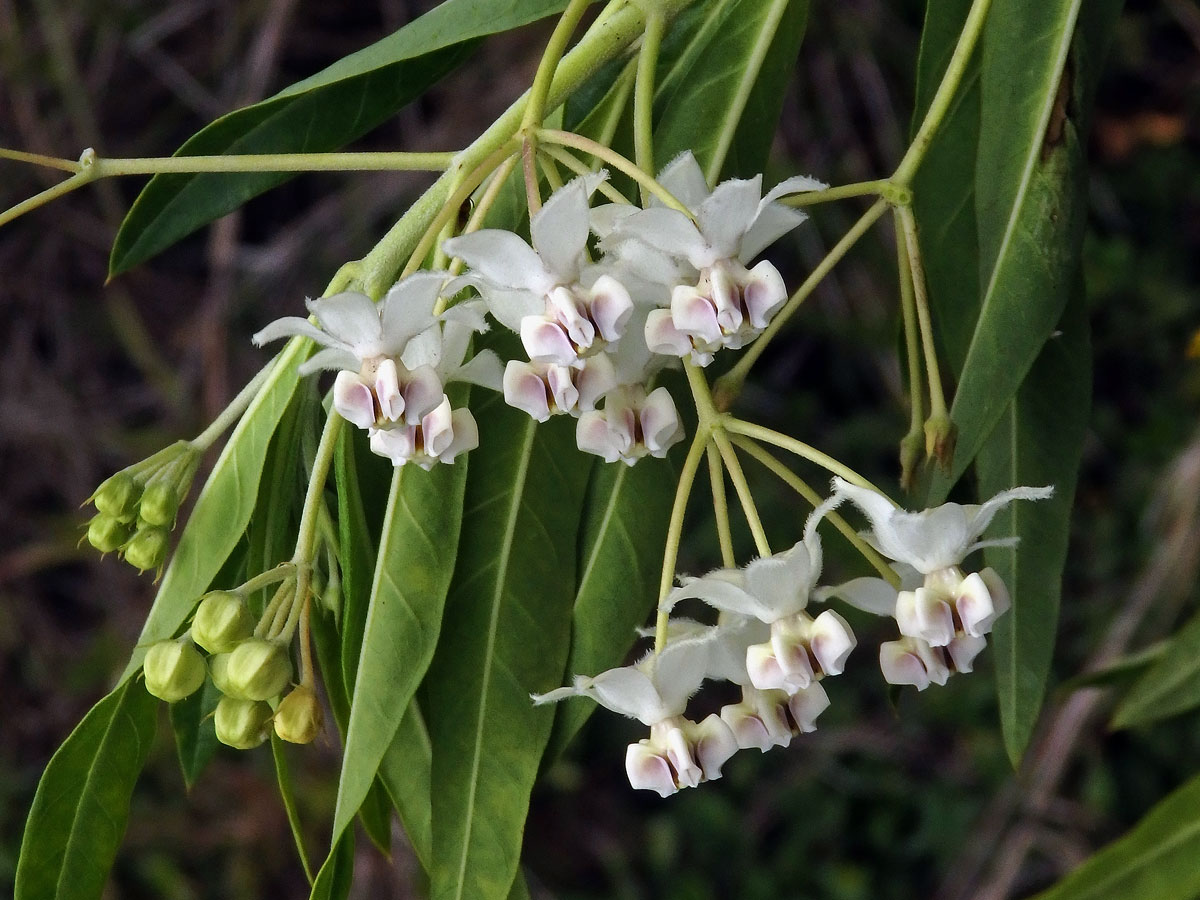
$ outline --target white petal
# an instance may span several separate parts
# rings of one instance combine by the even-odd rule
[[[336,341],[353,348],[378,346],[382,334],[378,307],[366,294],[350,291],[308,302],[309,310],[317,317],[319,327]]]
[[[375,424],[375,402],[370,389],[357,374],[349,371],[341,371],[335,379],[333,387],[333,408],[346,420],[361,428],[369,428]]]
[[[375,397],[379,405],[380,414],[383,418],[394,422],[400,420],[405,410],[405,399],[401,392],[397,367],[395,361],[390,358],[386,358],[377,365],[375,376]],[[336,400],[337,385],[335,381],[335,398]]]
[[[298,372],[302,377],[314,372],[333,369],[356,370],[361,366],[362,360],[351,352],[335,347],[329,347],[314,354],[298,367]]]
[[[897,591],[890,583],[881,578],[869,577],[860,577],[836,586],[819,588],[812,596],[821,603],[833,598],[839,599],[853,607],[880,616],[893,616],[895,612]]]
[[[464,408],[453,410],[451,417],[452,421],[453,441],[442,450],[439,456],[442,462],[452,463],[458,455],[477,448],[479,444],[479,435],[477,423],[470,411]]]
[[[523,346],[532,360],[540,362],[570,365],[578,359],[577,351],[562,326],[541,316],[528,316],[521,320],[520,332]]]
[[[999,493],[975,509],[970,519],[967,543],[974,541],[985,531],[995,514],[1011,503],[1018,500],[1039,500],[1052,498],[1053,486],[1035,487],[1018,487]]]
[[[830,700],[823,686],[819,682],[815,682],[796,692],[788,699],[788,707],[794,722],[801,733],[810,733],[816,730],[816,719],[830,706]]]
[[[671,714],[664,709],[663,701],[649,676],[634,665],[607,670],[592,678],[576,678],[576,687],[613,712],[637,719],[648,725],[653,725]]]
[[[826,610],[815,619],[811,628],[809,641],[813,656],[817,659],[824,673],[831,676],[840,674],[844,671],[845,663],[850,653],[856,646],[857,642],[852,630],[844,618],[832,610]]]
[[[526,242],[512,232],[495,229],[485,229],[443,241],[442,249],[448,256],[461,258],[472,270],[474,274],[494,287],[503,290],[528,290],[541,295],[556,283],[552,274],[547,271],[540,257]]]
[[[404,398],[404,410],[406,422],[412,425],[417,424],[444,401],[444,385],[432,367],[423,364],[410,372],[401,391]]]
[[[577,178],[552,194],[543,206],[531,219],[531,234],[533,245],[547,270],[554,274],[560,283],[569,283],[578,280],[581,258],[585,249],[590,229],[588,200],[591,193],[583,178]]]
[[[678,640],[668,643],[661,653],[648,655],[641,664],[647,668],[668,715],[681,715],[688,700],[699,688],[705,676],[711,652],[711,643],[701,638]]]
[[[708,265],[710,249],[704,237],[688,217],[677,210],[659,207],[644,210],[621,221],[613,231],[613,240],[620,241],[634,239],[663,253],[687,259],[698,268]],[[704,262],[695,262],[700,258]]]
[[[807,606],[810,586],[816,575],[813,571],[808,549],[801,541],[786,552],[751,561],[745,568],[745,582],[747,591],[756,597],[767,607],[775,611],[775,619],[797,614]]]
[[[727,723],[715,714],[711,714],[699,723],[689,723],[686,734],[694,749],[694,756],[700,767],[705,780],[714,780],[721,777],[721,767],[738,751],[738,742]]]
[[[591,208],[589,215],[590,229],[602,240],[609,236],[622,220],[637,212],[641,209],[633,204],[619,203],[608,203]]]
[[[634,305],[629,293],[621,283],[609,275],[601,275],[591,286],[589,308],[597,329],[606,342],[614,342],[620,339],[634,309]]]
[[[305,318],[294,316],[288,316],[273,321],[252,336],[253,343],[257,346],[287,337],[300,336],[309,338],[324,346],[329,346],[332,341],[331,337],[316,327]]]
[[[690,150],[681,153],[662,169],[657,178],[660,184],[679,201],[689,209],[696,209],[711,193],[703,172]],[[651,204],[660,204],[660,201],[652,197]]]
[[[631,786],[635,789],[646,789],[655,791],[664,798],[678,791],[671,767],[664,756],[655,751],[648,740],[644,739],[628,746],[626,758],[626,772]]]
[[[545,383],[530,363],[512,359],[506,366],[503,378],[503,393],[505,401],[508,405],[526,412],[539,423],[549,419],[551,414],[547,400]]]
[[[379,315],[382,325],[382,352],[392,356],[402,353],[409,340],[430,327],[434,321],[433,308],[437,301],[445,276],[444,272],[417,272],[399,282],[391,288],[380,303]]]
[[[436,371],[442,366],[443,352],[443,345],[442,328],[440,324],[435,324],[410,340],[401,355],[401,363],[412,372],[421,367],[430,367]]]
[[[508,290],[492,289],[482,295],[489,310],[496,319],[509,330],[519,333],[521,320],[529,316],[540,316],[544,313],[545,305],[544,294],[523,290]]]
[[[666,387],[659,387],[650,393],[643,402],[639,417],[645,445],[652,455],[660,458],[665,455],[666,451],[683,437],[683,431],[673,399]]]
[[[789,231],[801,224],[808,218],[804,212],[775,203],[765,205],[760,203],[757,214],[742,239],[737,257],[739,261],[746,263],[758,256],[763,250]]]
[[[712,249],[713,259],[738,258],[742,239],[756,216],[761,195],[761,176],[757,175],[751,179],[730,179],[721,183],[696,211],[699,228]]]
[[[749,315],[750,323],[755,329],[764,329],[770,322],[776,312],[786,303],[788,296],[785,283],[777,269],[769,261],[762,261],[750,270],[751,280],[743,287],[743,299]]]
[[[453,370],[449,373],[449,380],[463,382],[498,391],[502,389],[503,371],[499,357],[492,350],[482,350],[477,353],[465,364]]]

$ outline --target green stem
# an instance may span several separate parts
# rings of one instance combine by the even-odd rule
[[[917,225],[911,207],[896,207],[907,251],[907,260],[911,270],[911,280],[928,377],[931,403],[931,417],[946,416],[947,409],[942,387],[940,373],[931,321],[924,270],[919,245]]]
[[[557,69],[562,60],[569,41],[591,0],[571,0],[557,23],[540,61],[529,94],[529,101],[526,107],[521,126],[523,130],[533,130],[541,127],[547,107],[547,102]]]
[[[16,204],[0,213],[0,227],[13,220],[94,180],[94,175],[89,171],[81,171],[59,183],[38,193],[22,202]]]
[[[542,205],[536,169],[536,153],[534,141],[527,137],[522,143],[521,154],[528,212],[531,220],[540,210]]]
[[[517,157],[510,155],[492,174],[489,182],[461,234],[468,234],[480,229],[516,164]],[[449,273],[453,275],[461,271],[463,264],[462,260],[456,257],[446,267]],[[446,308],[446,298],[439,298],[435,306],[434,313],[439,316]]]
[[[679,477],[668,528],[659,593],[659,611],[657,616],[655,636],[655,653],[661,653],[667,644],[668,612],[661,607],[673,585],[685,511],[701,458],[708,442],[708,432],[703,427],[699,427],[690,447]]]
[[[733,545],[724,478],[724,472],[718,449],[712,442],[707,445],[707,458],[718,540],[722,557],[722,565],[727,568],[735,568],[736,559]]]
[[[564,148],[550,145],[539,148],[539,152],[553,159],[577,175],[585,175],[595,171]],[[598,191],[611,201],[625,205],[632,205],[631,201],[607,181],[602,181],[598,187]]]
[[[335,452],[337,439],[345,420],[334,411],[329,411],[316,453],[302,511],[295,550],[292,561],[300,570],[310,566],[314,555],[315,539],[324,487]],[[302,575],[298,575],[297,581],[302,580]]]
[[[730,433],[739,434],[778,447],[817,464],[831,473],[839,476],[851,483],[876,492],[886,497],[886,494],[857,472],[824,453],[803,442],[769,428],[728,416],[723,424]]]
[[[802,207],[849,198],[873,195],[881,195],[892,186],[888,179],[862,182],[788,195],[781,198],[779,202],[794,207]]]
[[[795,312],[807,297],[866,231],[881,217],[888,207],[887,200],[881,199],[876,201],[839,241],[813,270],[767,327],[762,334],[730,370],[718,380],[716,390],[721,409],[728,409],[740,391],[748,372],[773,338]]]
[[[909,261],[909,253],[899,209],[895,213],[895,226],[901,301],[907,361],[911,411],[909,435],[921,436],[924,419],[924,401],[921,383],[920,352],[912,268]]]
[[[713,440],[728,471],[749,526],[759,556],[764,558],[771,555],[770,546],[747,480],[727,434],[723,430],[719,429],[713,432]]]
[[[253,577],[237,588],[237,592],[243,596],[251,594],[266,587],[287,580],[295,575],[295,565],[291,563],[282,563],[267,571]]]
[[[267,605],[254,631],[254,637],[271,639],[276,633],[276,621],[282,612],[288,605],[292,596],[294,596],[294,583],[286,580],[277,590]]]
[[[902,185],[909,185],[926,154],[953,100],[985,23],[991,0],[973,0],[961,33],[945,72],[919,128],[893,176],[893,180]]]
[[[62,170],[71,173],[75,173],[80,169],[77,161],[53,157],[22,151],[0,148],[0,159],[7,159]]]
[[[652,174],[656,172],[653,142],[653,109],[656,71],[665,24],[661,14],[653,10],[648,15],[641,47],[638,57],[634,97],[634,131],[635,159],[638,167],[644,172]],[[642,204],[647,205],[649,198],[649,191],[642,186]]]
[[[647,172],[621,154],[589,138],[573,133],[550,129],[543,129],[538,132],[539,138],[548,142],[572,148],[587,153],[608,164],[632,178],[644,189],[658,198],[667,206],[682,212],[694,221],[694,214]]]
[[[257,373],[241,390],[225,408],[202,433],[190,441],[191,445],[200,452],[206,452],[223,432],[239,419],[259,392],[269,376],[273,367],[282,354],[280,354]]]
[[[556,162],[553,157],[548,154],[543,153],[539,153],[538,158],[538,162],[543,176],[546,180],[552,193],[562,188],[564,184],[561,174],[558,170]]]
[[[809,485],[779,460],[753,441],[743,436],[736,436],[732,439],[734,444],[773,473],[815,508],[823,502],[823,498]],[[884,578],[896,588],[900,587],[900,577],[874,548],[869,545],[837,511],[830,511],[825,517]]]

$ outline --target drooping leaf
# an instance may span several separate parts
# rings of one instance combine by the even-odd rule
[[[1098,852],[1054,887],[1037,895],[1032,900],[1191,900],[1200,895],[1200,867],[1195,863],[1200,857],[1200,777],[1195,777],[1159,803],[1126,835]]]
[[[201,689],[190,696],[170,705],[170,717],[175,736],[178,755],[186,786],[189,790],[193,787],[219,745],[211,717],[222,695],[207,677]]]
[[[392,804],[398,812],[415,855],[428,873],[432,867],[432,804],[431,781],[432,753],[429,735],[421,709],[414,698],[407,708],[391,744],[385,754],[379,768],[379,778]]]
[[[1196,615],[1171,638],[1164,653],[1133,685],[1118,707],[1113,717],[1113,727],[1118,728],[1140,726],[1189,711],[1200,705],[1200,615]]]
[[[347,829],[336,843],[332,851],[319,871],[313,883],[309,900],[345,900],[349,896],[353,878],[355,837],[353,829]]]
[[[298,384],[298,366],[312,347],[309,341],[295,338],[279,353],[263,386],[234,429],[198,497],[161,584],[130,661],[121,677],[123,682],[140,668],[146,647],[156,641],[172,637],[186,620],[200,594],[204,592],[241,538],[255,507],[264,458],[272,435]]]
[[[712,184],[724,173],[749,177],[761,171],[778,121],[788,79],[793,71],[807,20],[808,0],[728,0],[711,4],[693,39],[673,67],[664,74],[655,108],[661,111],[655,125],[656,164],[661,167],[682,150],[691,149]]]
[[[371,130],[463,62],[481,37],[515,28],[559,11],[566,0],[449,0],[382,40],[344,58],[320,72],[289,87],[270,98],[221,117],[190,138],[175,155],[184,156],[230,154],[327,152],[338,149]],[[284,173],[156,175],[139,195],[117,234],[110,260],[110,275],[118,274],[144,262],[198,228],[235,209],[254,197],[294,176]]]
[[[396,733],[407,706],[433,656],[458,547],[468,465],[465,456],[452,465],[440,465],[427,472],[413,465],[395,468],[387,515],[383,528],[353,694],[333,829],[335,841],[357,812]]]
[[[294,842],[301,865],[309,883],[313,884],[313,873],[304,844],[303,832],[295,799],[295,792],[287,759],[284,743],[273,731],[269,738],[275,767],[278,785]]]
[[[575,593],[576,534],[590,460],[575,449],[573,421],[556,420],[540,425],[492,395],[477,407],[482,453],[473,454],[459,556],[437,652],[427,680],[425,712],[433,749],[433,848],[432,895],[435,900],[506,898],[516,875],[529,795],[554,717],[552,709],[533,707],[529,694],[556,688],[566,662],[572,601]]]
[[[149,753],[154,735],[158,701],[149,695],[140,682],[128,680],[96,704],[53,756],[39,783],[25,829],[16,873],[15,900],[90,900],[101,896],[126,826],[132,792]]]
[[[669,460],[645,459],[632,468],[617,464],[597,464],[589,482],[580,534],[579,580],[574,605],[571,646],[564,684],[575,674],[593,675],[620,664],[636,636],[635,628],[645,623],[656,602],[663,550],[677,473]],[[560,703],[549,753],[560,752],[596,708],[594,701],[578,699]]]
[[[1091,386],[1091,354],[1086,302],[1081,278],[1061,325],[1061,335],[1048,342],[977,458],[980,496],[985,498],[1015,485],[1054,485],[1054,497],[1040,502],[1016,502],[998,514],[991,534],[1019,536],[1019,546],[987,549],[986,560],[1002,576],[1014,599],[1011,611],[997,620],[993,633],[1000,717],[1006,749],[1015,766],[1031,736],[1042,702],[1053,653],[1061,587],[1077,474],[1090,412]]]

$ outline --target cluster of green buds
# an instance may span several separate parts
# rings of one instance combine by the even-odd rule
[[[188,631],[181,638],[159,641],[148,648],[143,667],[146,688],[154,697],[173,703],[199,691],[208,676],[222,696],[213,713],[216,736],[222,743],[240,749],[252,749],[265,742],[273,729],[281,739],[295,743],[310,743],[321,730],[323,718],[306,646],[301,646],[303,669],[300,683],[293,687],[293,665],[289,648],[298,625],[306,624],[310,592],[308,578],[298,578],[297,567],[287,564],[256,577],[234,590],[214,590],[200,597]],[[247,601],[256,590],[278,581],[278,587],[257,623]]]
[[[97,511],[87,526],[86,538],[91,545],[103,553],[116,552],[140,571],[161,570],[167,554],[170,532],[174,527],[180,506],[189,489],[199,462],[200,452],[190,441],[178,441],[140,462],[116,473],[104,481],[89,499]]]

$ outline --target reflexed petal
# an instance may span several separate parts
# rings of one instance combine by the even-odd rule
[[[817,601],[824,602],[832,598],[839,599],[853,607],[880,616],[894,616],[896,607],[897,591],[890,583],[881,578],[869,577],[860,577],[836,586],[818,588],[812,596]]]
[[[608,342],[615,342],[620,338],[633,311],[633,302],[628,292],[620,282],[608,275],[601,275],[592,286],[590,306],[591,316],[601,336]]]
[[[592,411],[600,399],[617,386],[616,372],[608,354],[598,354],[585,360],[581,369],[575,370],[575,385],[578,393],[577,408],[581,411]]]
[[[591,230],[602,240],[608,237],[621,221],[640,211],[639,207],[631,204],[619,203],[609,203],[594,207],[590,210],[589,219]]]
[[[646,321],[644,332],[645,342],[653,353],[682,357],[689,355],[693,350],[691,339],[676,327],[671,311],[666,309],[656,309],[649,312]]]
[[[444,387],[441,380],[431,366],[424,365],[418,367],[410,372],[405,384],[401,389],[405,403],[404,408],[406,421],[410,424],[417,424],[444,401]]]
[[[453,437],[452,442],[442,450],[439,456],[442,462],[452,463],[458,455],[477,448],[479,444],[479,435],[477,423],[472,414],[467,408],[454,409],[451,416]]]
[[[390,358],[386,358],[377,365],[375,376],[375,397],[378,403],[381,417],[394,422],[400,420],[405,410],[405,398],[401,392],[397,367],[395,361]],[[336,381],[335,383],[335,399],[336,397]]]
[[[757,215],[742,239],[737,259],[743,263],[747,263],[786,233],[801,224],[808,218],[806,214],[798,210],[775,203],[760,203]]]
[[[333,387],[333,408],[346,420],[361,428],[368,428],[374,425],[376,421],[374,399],[369,388],[356,373],[342,370],[336,378]]]
[[[653,456],[662,457],[670,447],[683,437],[683,431],[674,402],[668,390],[664,387],[659,387],[650,393],[643,402],[640,414],[640,420],[644,443]]]
[[[337,347],[329,347],[315,353],[299,366],[298,372],[302,377],[318,371],[335,369],[356,370],[361,366],[362,360],[355,354]]]
[[[521,320],[520,332],[523,346],[533,361],[570,365],[578,359],[576,350],[562,326],[541,316],[528,316]]]
[[[544,294],[523,290],[504,290],[494,289],[483,294],[483,298],[489,310],[496,319],[509,330],[519,333],[522,320],[529,316],[541,317],[545,310]]]
[[[768,622],[800,612],[807,604],[810,579],[815,577],[811,570],[807,548],[800,542],[788,552],[753,560],[745,568],[744,573],[746,590],[758,599],[764,607],[774,611],[774,616]]]
[[[663,187],[685,206],[694,210],[709,196],[711,192],[701,168],[690,150],[685,150],[677,156],[660,171],[657,179]],[[659,199],[652,197],[651,204],[662,204]]]
[[[1051,485],[1042,487],[1017,487],[999,493],[978,507],[968,508],[973,511],[970,520],[967,544],[975,541],[987,528],[996,513],[1011,503],[1018,500],[1027,500],[1036,501],[1052,497],[1054,489]]]
[[[460,258],[481,278],[493,287],[505,290],[527,290],[540,295],[548,291],[557,281],[547,270],[538,254],[523,240],[512,232],[495,229],[485,229],[443,241],[442,248],[447,255]]]
[[[711,264],[711,251],[705,238],[686,215],[676,210],[662,207],[656,207],[643,210],[620,221],[615,228],[608,244],[618,244],[626,240],[635,240],[669,255],[684,258],[697,268]]]
[[[308,308],[317,319],[319,327],[336,341],[353,348],[379,345],[382,333],[379,310],[371,299],[360,292],[349,291],[308,302]]]
[[[761,192],[761,174],[749,179],[730,179],[721,183],[696,211],[698,226],[712,249],[712,259],[696,265],[710,265],[718,259],[738,258],[742,239],[757,215]]]
[[[844,618],[832,610],[827,610],[815,618],[811,628],[809,642],[812,653],[826,675],[838,675],[844,671],[845,663],[850,653],[856,646],[857,642],[852,630]]]
[[[755,329],[764,329],[778,310],[786,303],[788,296],[786,286],[778,270],[769,262],[764,260],[750,270],[751,279],[743,289],[744,302],[749,315],[750,323]]]
[[[699,765],[705,780],[714,780],[721,777],[721,767],[738,751],[738,742],[728,724],[715,714],[711,714],[699,723],[691,723],[686,733],[694,749],[694,755]]]
[[[986,638],[967,635],[959,635],[947,645],[946,650],[952,660],[955,670],[961,673],[970,673],[973,669],[973,661],[986,645]]]
[[[830,700],[823,686],[819,682],[815,682],[796,692],[788,699],[788,707],[794,722],[801,733],[810,733],[816,730],[816,721],[822,712],[830,706]]]
[[[648,725],[653,725],[672,713],[664,711],[664,705],[658,691],[648,675],[635,666],[627,666],[606,670],[593,678],[577,677],[574,682],[577,689],[591,697],[611,711],[636,719]]]
[[[546,385],[530,363],[512,359],[506,366],[503,378],[503,393],[505,401],[508,405],[526,412],[539,423],[549,419],[551,415],[546,394]]]
[[[309,338],[324,346],[328,346],[335,341],[331,336],[320,330],[305,318],[294,316],[288,316],[273,321],[252,336],[252,340],[255,345],[260,347],[267,343],[286,337],[301,336]]]
[[[481,350],[463,365],[451,371],[448,380],[464,382],[498,391],[502,389],[503,373],[499,357],[492,350]]]
[[[382,329],[381,352],[390,355],[401,354],[410,339],[433,325],[435,319],[433,313],[446,273],[442,272],[417,272],[403,279],[391,288],[380,303],[379,314]]]
[[[595,186],[589,187],[586,181],[594,179],[577,178],[553,193],[542,207],[531,219],[531,234],[533,245],[547,270],[555,275],[559,283],[570,283],[578,280],[580,261],[586,246],[590,228],[589,219],[589,197]]]
[[[649,740],[644,739],[628,746],[626,758],[626,772],[631,786],[635,789],[646,789],[655,791],[664,798],[678,791],[671,767],[665,757],[654,750]]]
[[[639,664],[648,668],[652,680],[658,691],[666,715],[681,715],[688,700],[700,687],[706,673],[711,652],[711,644],[702,638],[671,641],[659,654],[650,654]]]

